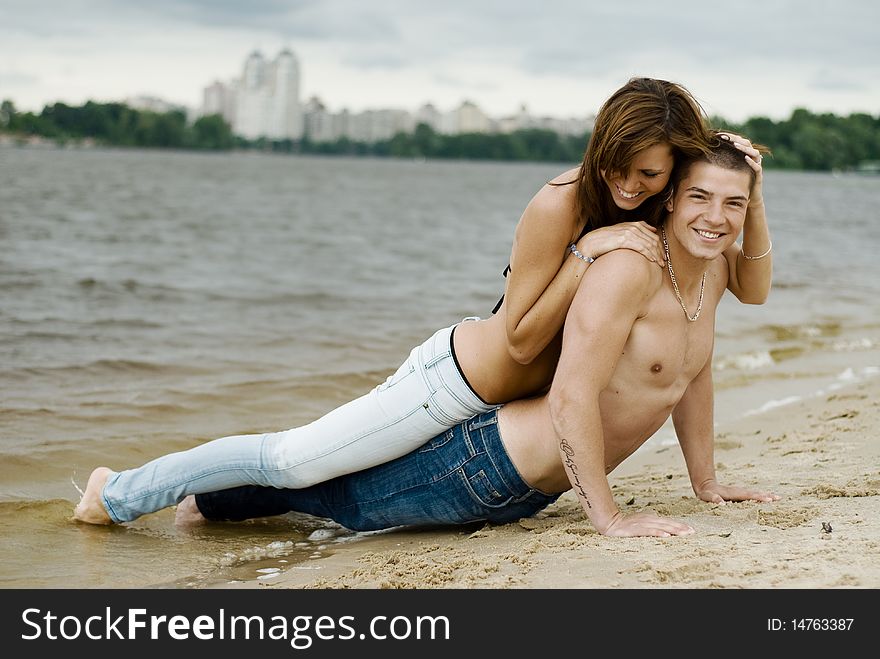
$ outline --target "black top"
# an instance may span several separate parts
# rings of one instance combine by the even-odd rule
[[[492,314],[496,314],[505,299],[503,294],[493,309]],[[585,235],[590,230],[586,225],[575,242]],[[508,264],[501,275],[506,278],[508,274],[511,270],[510,264]]]
[[[499,310],[502,304],[504,299],[503,293],[499,300],[496,304],[492,311],[493,316]],[[506,278],[511,269],[509,263],[504,270],[502,276]]]

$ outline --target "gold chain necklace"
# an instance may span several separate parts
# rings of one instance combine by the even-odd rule
[[[703,273],[701,282],[698,306],[694,315],[690,316],[679,290],[674,272],[671,263],[668,244],[664,226],[661,224],[661,233],[667,265],[674,291],[688,321],[695,322],[698,318],[702,308],[706,276],[706,272]]]

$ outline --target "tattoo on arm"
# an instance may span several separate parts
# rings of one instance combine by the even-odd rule
[[[576,491],[583,500],[588,508],[592,508],[590,501],[580,482],[577,467],[573,460],[575,453],[573,449],[564,437],[560,442],[560,449],[565,456],[564,460],[564,464],[568,469],[572,476],[572,483]]]

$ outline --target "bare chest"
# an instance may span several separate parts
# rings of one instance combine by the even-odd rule
[[[714,316],[713,309],[704,310],[696,322],[689,322],[679,306],[670,304],[668,300],[660,299],[651,304],[646,315],[635,322],[618,363],[614,378],[658,388],[667,388],[690,382],[700,371],[711,356],[714,343]]]

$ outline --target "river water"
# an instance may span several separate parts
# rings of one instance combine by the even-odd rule
[[[175,530],[168,510],[115,529],[89,528],[70,522],[72,507],[92,468],[101,463],[121,470],[219,436],[279,430],[301,424],[366,391],[389,374],[415,345],[440,327],[470,315],[488,315],[501,293],[515,224],[532,195],[547,181],[571,165],[413,161],[145,151],[0,148],[0,559],[0,587],[186,586],[265,576],[255,571],[269,558],[308,570],[309,560],[357,537],[323,522],[298,516],[189,531]],[[877,375],[880,368],[879,177],[770,172],[765,175],[765,194],[774,246],[774,287],[767,305],[745,307],[728,294],[719,311],[715,363],[717,425]],[[650,442],[675,442],[667,425]]]

